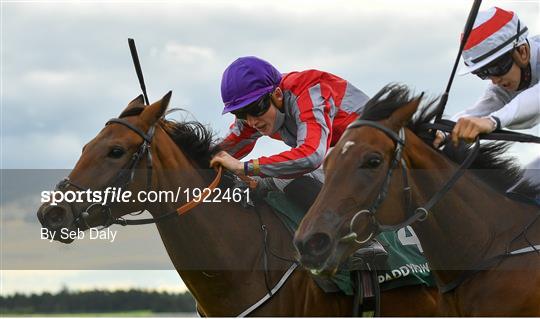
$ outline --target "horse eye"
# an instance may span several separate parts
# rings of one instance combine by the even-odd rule
[[[362,164],[361,168],[365,168],[374,169],[380,166],[382,163],[383,162],[381,156],[377,154],[375,154],[371,156]]]
[[[107,156],[113,158],[117,159],[122,157],[125,153],[124,149],[123,149],[119,147],[113,147],[110,151]]]

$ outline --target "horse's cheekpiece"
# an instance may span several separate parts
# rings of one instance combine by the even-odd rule
[[[522,178],[519,168],[511,161],[503,158],[508,144],[498,143],[485,144],[480,150],[480,136],[471,147],[467,146],[463,153],[456,153],[453,157],[436,151],[417,134],[424,124],[436,116],[438,109],[428,108],[418,109],[420,98],[410,99],[406,89],[389,86],[380,91],[366,108],[363,117],[371,120],[359,120],[352,123],[344,137],[350,140],[339,141],[343,153],[332,152],[327,160],[330,164],[325,187],[295,236],[295,244],[307,266],[328,273],[336,270],[336,265],[350,254],[357,245],[386,230],[394,230],[413,223],[420,236],[417,240],[404,235],[398,238],[406,245],[423,245],[429,262],[437,276],[441,308],[441,315],[462,316],[503,315],[538,315],[538,302],[539,292],[536,288],[540,275],[536,270],[540,260],[538,241],[540,215],[537,206],[523,201],[509,201],[506,195],[507,189]],[[404,273],[423,271],[423,265],[403,266]],[[538,189],[527,185],[519,189],[529,196],[536,194]],[[383,158],[373,165],[369,162],[371,153]],[[401,170],[402,176],[391,176],[394,170]],[[379,280],[393,280],[392,273]],[[524,295],[519,294],[520,286],[529,292]],[[405,129],[409,129],[406,136],[409,141],[405,149]],[[363,141],[361,147],[354,147],[359,141]],[[493,169],[502,171],[493,176]],[[408,166],[418,171],[408,172]],[[392,197],[383,203],[389,193]],[[405,193],[404,201],[398,196]],[[335,190],[342,192],[338,197]]]
[[[359,119],[349,125],[348,129],[364,126],[369,126],[377,129],[383,132],[396,143],[396,145],[391,162],[381,187],[375,200],[368,209],[363,209],[356,213],[351,220],[349,227],[350,232],[342,237],[339,241],[354,241],[360,244],[367,242],[376,235],[382,232],[389,231],[396,231],[412,224],[417,221],[421,222],[427,219],[430,210],[444,195],[464,173],[466,168],[468,168],[478,153],[479,147],[479,138],[475,140],[473,151],[469,153],[467,157],[456,172],[439,191],[435,193],[429,201],[424,206],[411,209],[411,189],[408,182],[408,178],[406,162],[402,158],[403,147],[405,146],[405,132],[403,127],[399,130],[398,134],[380,123],[373,121]],[[401,163],[404,188],[403,191],[407,219],[399,224],[391,225],[384,225],[379,222],[376,217],[376,213],[377,209],[385,199],[387,195],[391,177],[394,170]],[[367,214],[374,230],[368,237],[362,240],[358,240],[354,227],[355,219],[363,214]]]

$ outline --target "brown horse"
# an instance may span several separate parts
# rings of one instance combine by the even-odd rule
[[[511,160],[501,158],[508,145],[497,143],[490,143],[480,148],[478,155],[470,167],[478,170],[463,170],[416,135],[426,130],[422,125],[433,119],[437,111],[432,102],[411,121],[422,97],[411,98],[407,88],[397,85],[391,85],[382,89],[367,105],[361,119],[351,125],[325,161],[325,183],[321,192],[302,222],[295,236],[295,244],[301,254],[301,261],[310,268],[331,273],[339,263],[358,247],[358,243],[382,231],[410,224],[418,236],[442,294],[438,314],[448,316],[540,316],[540,208],[532,202],[516,201],[504,195],[505,191],[519,179],[521,171],[513,165]],[[446,151],[454,151],[456,155],[466,155],[466,162],[473,158],[475,148],[465,148],[464,153],[448,145]],[[525,184],[520,189],[529,196],[538,194],[538,189]],[[465,173],[461,178],[455,173]]]
[[[202,203],[181,216],[175,213],[178,203],[165,202],[149,204],[128,201],[107,206],[92,206],[88,203],[57,203],[56,207],[46,203],[39,208],[38,217],[44,227],[53,230],[64,228],[73,230],[124,222],[119,218],[127,213],[145,209],[151,212],[165,247],[177,271],[197,302],[199,312],[206,316],[237,316],[266,296],[268,290],[276,287],[286,271],[291,270],[296,252],[292,243],[292,235],[267,205],[259,202],[257,208],[245,208],[236,202]],[[145,107],[141,96],[132,101],[117,119],[109,121],[99,134],[84,147],[81,157],[67,179],[59,184],[58,191],[102,190],[111,185],[120,185],[134,192],[147,189],[171,190],[207,187],[214,174],[208,167],[211,154],[212,134],[198,122],[180,123],[164,119],[171,94],[170,92],[162,100]],[[248,315],[258,316],[349,316],[352,312],[352,297],[339,293],[326,294],[316,284],[308,272],[298,267],[274,295]],[[429,316],[434,314],[437,294],[433,289],[412,286],[382,293],[381,313],[385,316]],[[277,255],[286,257],[281,260]]]

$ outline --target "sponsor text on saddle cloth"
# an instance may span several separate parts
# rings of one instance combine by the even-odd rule
[[[383,232],[376,238],[384,245],[388,252],[388,263],[389,269],[382,270],[378,270],[378,277],[382,292],[383,291],[405,286],[420,285],[425,285],[431,287],[435,287],[435,283],[430,270],[426,259],[422,254],[422,249],[418,239],[410,226],[401,229],[396,232]],[[306,212],[291,203],[282,192],[272,191],[265,197],[265,201],[278,213],[278,215],[290,230],[295,231]],[[354,295],[353,283],[350,277],[349,272],[341,270],[332,279],[342,292],[348,295]],[[320,287],[326,290],[325,287]]]

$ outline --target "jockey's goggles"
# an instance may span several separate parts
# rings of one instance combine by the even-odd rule
[[[271,98],[272,92],[266,94],[258,100],[250,104],[245,107],[231,112],[233,114],[240,120],[246,120],[248,115],[255,117],[258,117],[263,115],[267,112],[270,107],[271,103]]]
[[[509,72],[514,62],[513,57],[513,51],[515,50],[511,50],[500,57],[495,60],[484,67],[472,72],[475,76],[476,75],[483,80],[487,79],[491,76],[496,76],[494,77],[502,76]]]

